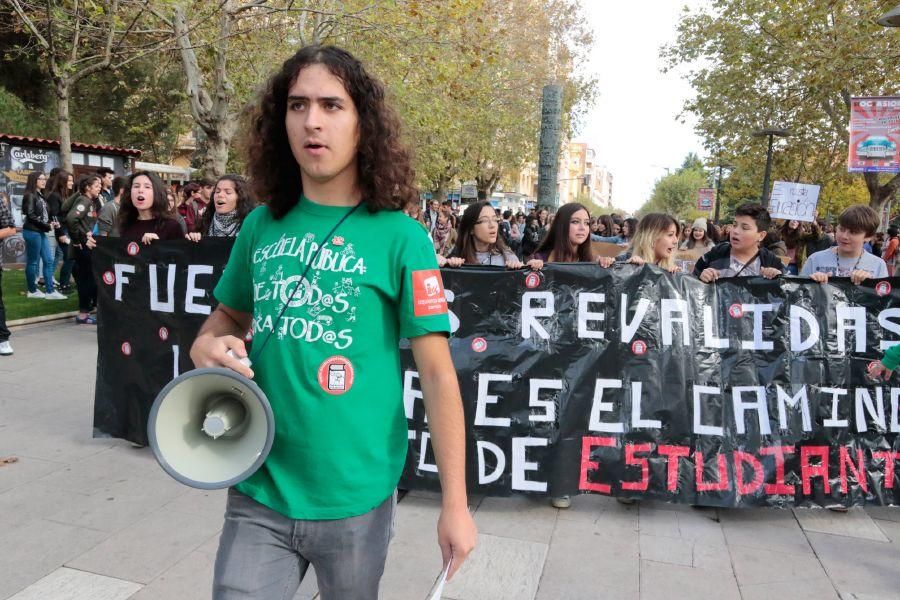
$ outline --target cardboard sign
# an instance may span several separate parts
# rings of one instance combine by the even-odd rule
[[[769,207],[769,211],[772,218],[810,222],[814,221],[820,186],[807,184],[779,181],[775,181],[773,187]]]
[[[591,246],[593,254],[596,257],[605,256],[614,258],[627,251],[627,246],[622,246],[617,244],[602,242],[591,242]]]

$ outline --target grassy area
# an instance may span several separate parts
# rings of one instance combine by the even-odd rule
[[[24,269],[19,269],[4,267],[2,278],[2,295],[6,313],[7,322],[23,318],[54,314],[68,312],[77,310],[77,295],[74,291],[74,278],[73,282],[73,288],[67,300],[58,300],[30,299],[26,297],[26,287]]]

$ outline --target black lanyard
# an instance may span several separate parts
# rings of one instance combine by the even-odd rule
[[[740,270],[734,275],[734,277],[738,277],[744,270],[756,260],[760,253],[757,250],[757,252],[748,262],[744,263]]]
[[[274,321],[272,330],[263,342],[255,352],[256,359],[252,359],[254,363],[258,359],[268,342],[272,337],[282,316],[305,280],[309,270],[316,260],[324,246],[330,241],[340,225],[352,214],[358,209],[362,202],[360,202],[343,215],[341,219],[336,223],[325,237],[311,258],[306,264],[301,276],[288,298],[283,305]]]

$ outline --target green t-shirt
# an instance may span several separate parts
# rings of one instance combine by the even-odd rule
[[[447,306],[431,240],[417,222],[399,211],[370,212],[361,205],[328,240],[322,239],[350,208],[318,205],[304,197],[284,218],[276,222],[267,207],[258,207],[246,218],[214,295],[224,306],[253,315],[254,345],[261,345],[275,331],[259,357],[251,350],[255,380],[268,397],[275,415],[276,431],[272,450],[261,469],[236,487],[259,502],[293,519],[336,519],[359,515],[377,506],[393,492],[402,471],[407,449],[407,425],[403,408],[399,340],[432,332],[450,333]],[[279,323],[274,322],[319,246],[325,244]]]

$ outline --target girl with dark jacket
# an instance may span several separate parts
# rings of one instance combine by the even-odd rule
[[[71,290],[71,279],[74,260],[69,257],[69,248],[70,240],[65,224],[65,214],[63,210],[63,203],[71,196],[74,185],[73,175],[64,170],[58,170],[55,175],[51,176],[47,182],[45,193],[51,224],[55,221],[59,223],[59,227],[55,228],[55,237],[56,247],[53,251],[53,261],[54,267],[62,261],[62,266],[60,272],[58,289],[63,292]]]
[[[96,304],[97,288],[92,271],[92,251],[96,244],[92,234],[101,205],[99,199],[102,186],[100,178],[95,175],[89,175],[80,179],[77,185],[78,191],[66,216],[66,223],[71,239],[70,254],[75,261],[74,272],[78,294],[79,313],[75,318],[76,324],[96,324],[96,319],[89,314]]]
[[[51,223],[47,203],[43,196],[43,191],[46,186],[47,176],[41,172],[31,172],[28,177],[22,203],[23,223],[23,235],[26,245],[26,282],[28,298],[43,298],[51,300],[66,299],[63,295],[54,289],[54,263],[49,241],[46,234],[53,231],[54,227]],[[43,262],[43,270],[45,293],[37,289],[38,262]]]
[[[119,224],[119,236],[125,241],[138,241],[149,245],[155,240],[171,240],[185,237],[175,215],[169,211],[165,185],[157,176],[144,170],[135,173],[128,179],[120,205],[118,218]]]

